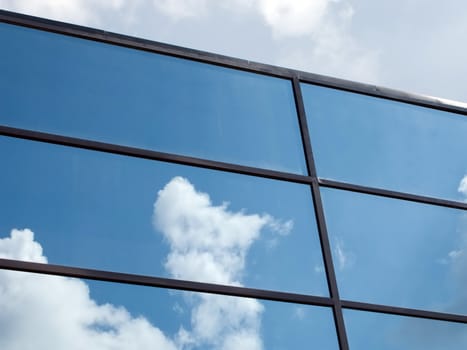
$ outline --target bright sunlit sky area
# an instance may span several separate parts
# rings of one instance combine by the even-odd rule
[[[467,89],[465,83],[467,76],[467,47],[464,43],[467,36],[466,2],[462,0],[448,0],[441,3],[434,0],[386,0],[382,1],[360,0],[186,0],[111,0],[107,1],[87,0],[0,0],[0,7],[4,9],[98,28],[111,31],[260,62],[300,69],[305,71],[389,87],[411,92],[459,101],[467,103]]]

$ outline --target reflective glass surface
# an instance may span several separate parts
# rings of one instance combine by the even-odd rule
[[[291,83],[287,80],[126,48],[0,23],[0,43],[2,47],[0,58],[0,92],[2,99],[0,106],[0,124],[137,147],[297,173],[305,173],[305,165]]]
[[[337,190],[321,189],[340,294],[343,299],[406,307],[467,314],[467,296],[465,292],[467,285],[467,213],[459,210]]]
[[[457,323],[410,317],[405,317],[386,314],[348,310],[344,310],[344,315],[350,350],[371,350],[375,349],[384,350],[457,350],[467,348],[467,325]]]
[[[317,169],[319,177],[333,179],[373,187],[378,187],[417,194],[464,201],[467,196],[467,116],[464,116],[368,96],[306,84],[302,84],[304,101]]]
[[[153,288],[114,284],[59,277],[0,270],[0,289],[2,293],[0,300],[0,345],[2,350],[35,349],[60,350],[64,349],[79,350],[85,349],[116,350],[143,349],[172,350],[194,349],[198,350],[219,349],[277,350],[281,349],[308,349],[310,344],[324,350],[338,350],[332,316],[330,309],[218,295],[182,292]],[[9,253],[22,249],[40,258],[40,253],[20,244],[6,249]],[[0,252],[5,255],[5,249],[0,244]]]
[[[209,282],[324,295],[328,294],[309,186],[189,167],[4,137],[0,137],[0,157],[2,164],[0,175],[0,237],[14,244],[25,241],[41,250],[50,263],[61,264]],[[17,259],[28,259],[26,255]]]

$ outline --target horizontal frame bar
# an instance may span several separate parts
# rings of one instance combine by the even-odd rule
[[[66,146],[126,156],[172,163],[240,174],[309,185],[313,185],[315,177],[253,167],[186,156],[143,149],[132,147],[60,135],[4,126],[0,125],[0,135],[10,137]],[[423,196],[371,187],[358,185],[326,179],[318,178],[318,184],[323,187],[338,189],[384,197],[404,200],[456,209],[467,210],[467,203],[441,199],[433,197]]]
[[[374,195],[391,198],[438,206],[447,207],[456,209],[467,210],[467,203],[460,202],[431,197],[412,194],[408,193],[369,187],[331,180],[319,178],[318,182],[320,186],[337,189],[349,191],[366,194]]]
[[[343,308],[364,311],[376,312],[380,313],[420,318],[459,323],[467,324],[467,315],[454,314],[407,308],[397,307],[385,305],[374,304],[359,302],[345,300],[341,300],[341,304]]]
[[[0,269],[43,274],[101,281],[143,286],[206,293],[243,297],[283,302],[290,302],[309,305],[330,307],[334,304],[330,298],[292,293],[240,287],[182,280],[116,272],[59,265],[13,260],[0,258]]]
[[[302,82],[314,84],[363,94],[436,109],[460,114],[467,115],[467,108],[443,99],[425,96],[377,86],[300,71],[226,56],[157,42],[91,28],[12,12],[0,9],[0,22],[23,26],[100,42],[183,58],[246,71],[289,79],[296,77]]]
[[[0,258],[0,270],[8,270],[84,279],[143,286],[197,292],[251,298],[316,306],[332,307],[334,302],[331,298],[265,290],[207,283],[156,277],[83,268],[6,259]],[[467,324],[467,316],[463,315],[389,306],[344,300],[340,301],[342,308],[382,313],[460,323]]]
[[[262,177],[277,180],[282,180],[304,184],[310,184],[312,180],[308,176],[282,172],[278,171],[246,166],[235,164],[179,155],[120,145],[54,134],[10,127],[0,125],[0,135],[16,138],[42,142],[72,147],[103,152],[146,159],[199,167],[208,169],[231,172],[241,174]]]

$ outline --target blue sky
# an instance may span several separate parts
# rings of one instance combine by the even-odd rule
[[[0,148],[3,168],[0,174],[0,256],[38,261],[328,296],[309,189],[305,186],[1,137]],[[56,36],[2,25],[1,41],[10,48],[1,56],[2,68],[0,120],[2,124],[304,174],[304,160],[289,82],[130,50]],[[160,1],[141,14],[143,1],[99,3],[83,0],[57,5],[47,2],[0,1],[2,7],[246,58],[464,100],[466,87],[454,89],[459,79],[447,82],[424,70],[439,66],[432,56],[418,65],[419,71],[392,65],[400,59],[395,49],[386,70],[380,68],[389,58],[361,28],[365,11],[360,2],[330,1],[298,1],[296,6],[277,1],[230,1],[218,6],[208,1]],[[0,323],[9,325],[2,348],[15,349],[25,345],[17,342],[17,334],[26,332],[32,309],[39,315],[54,309],[55,315],[42,320],[43,348],[62,348],[70,342],[66,336],[50,344],[50,330],[59,323],[64,332],[84,339],[75,347],[82,348],[91,343],[125,348],[125,340],[137,336],[136,348],[157,344],[165,349],[242,347],[246,349],[297,348],[306,342],[320,343],[321,348],[336,349],[331,310],[296,305],[182,293],[59,278],[37,277],[3,271],[1,280],[9,298],[31,306],[29,312],[24,308],[8,309]],[[331,190],[322,191],[337,274],[343,298],[455,312],[467,309],[464,295],[467,258],[466,215],[459,211]],[[303,85],[319,176],[362,184],[459,200],[467,199],[465,138],[467,123],[458,116],[416,108]],[[235,14],[215,36],[232,27],[252,24],[251,39],[263,39],[264,50],[238,38],[227,47],[211,36],[197,36],[231,13]],[[351,344],[359,344],[365,336],[353,327],[371,316],[347,312]],[[406,319],[390,318],[374,322],[394,322],[380,338],[401,331]],[[376,4],[374,22],[383,7],[390,14],[395,8]],[[452,11],[450,25],[457,22],[461,33],[465,29]],[[447,66],[461,69],[454,54]],[[22,43],[31,40],[35,59]],[[71,302],[65,306],[56,302],[66,294]],[[41,287],[46,278],[56,295]],[[68,70],[79,64],[85,64],[88,70]],[[400,337],[402,345],[410,344],[410,337]],[[425,84],[410,78],[423,75]],[[467,342],[461,333],[456,344]],[[62,318],[65,313],[75,315],[66,321]],[[413,11],[411,3],[404,10]]]

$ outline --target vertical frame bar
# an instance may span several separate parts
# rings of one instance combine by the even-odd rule
[[[306,114],[299,80],[298,76],[293,76],[292,83],[294,96],[299,122],[300,131],[302,139],[306,161],[308,173],[312,180],[311,189],[318,230],[321,246],[330,296],[333,302],[333,311],[336,329],[339,345],[341,350],[349,350],[347,338],[343,316],[342,307],[339,295],[336,276],[332,260],[332,255],[328,236],[323,207],[317,175],[316,168],[313,156],[310,136],[306,118]]]

